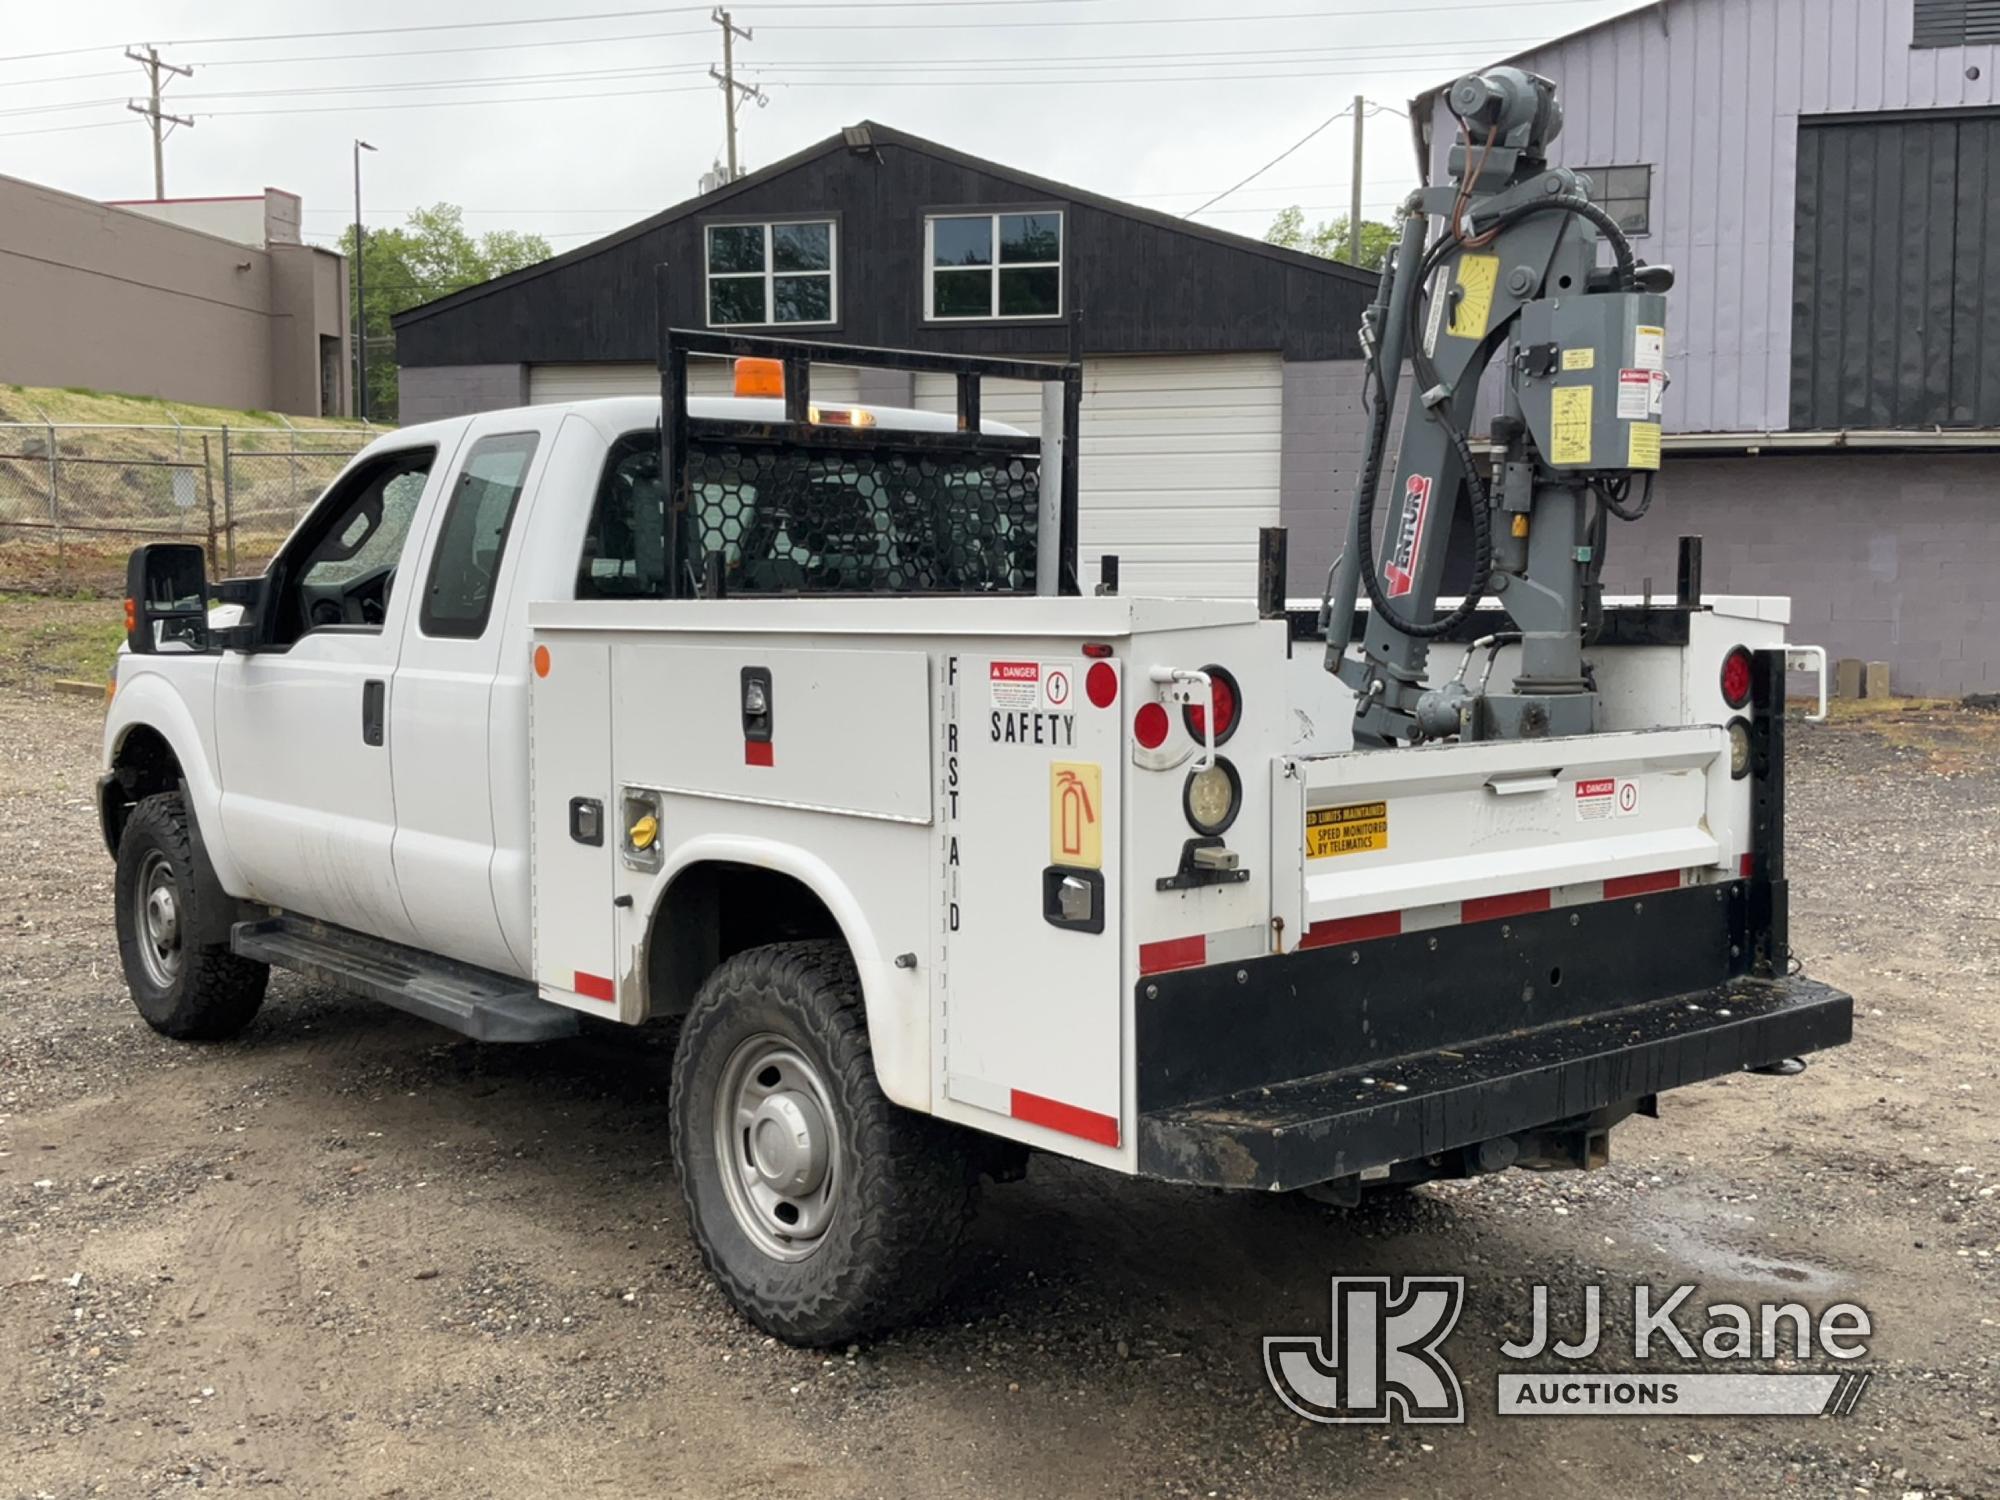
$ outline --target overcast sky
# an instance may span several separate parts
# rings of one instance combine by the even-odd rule
[[[446,201],[464,206],[470,227],[534,229],[561,252],[688,196],[723,149],[723,103],[706,70],[722,53],[708,6],[643,6],[631,0],[344,0],[335,6],[267,0],[121,0],[34,6],[9,0],[0,32],[0,171],[94,198],[151,196],[147,127],[124,103],[143,94],[143,73],[122,51],[148,41],[195,73],[168,86],[168,107],[197,120],[167,141],[167,196],[234,195],[274,185],[303,195],[308,239],[330,242],[352,215],[351,141],[359,135],[380,148],[362,161],[368,222],[397,223],[411,206]],[[742,110],[740,148],[747,167],[767,164],[866,117],[1049,177],[1176,213],[1188,212],[1269,161],[1362,93],[1369,99],[1363,212],[1381,218],[1413,183],[1414,161],[1402,108],[1416,90],[1634,6],[1636,0],[1162,0],[897,0],[768,4],[742,0],[732,14],[755,38],[735,44],[739,76],[764,88],[769,104]],[[1350,185],[1351,122],[1341,118],[1253,183],[1197,215],[1215,226],[1259,236],[1280,207],[1297,202],[1312,220],[1344,212]]]

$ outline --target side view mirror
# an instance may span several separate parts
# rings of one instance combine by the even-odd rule
[[[125,603],[125,623],[128,649],[134,654],[203,653],[209,650],[208,597],[204,550],[198,545],[186,543],[155,543],[134,549],[128,561]]]

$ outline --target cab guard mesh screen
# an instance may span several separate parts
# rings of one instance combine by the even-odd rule
[[[731,594],[913,593],[1034,593],[1040,508],[1038,462],[1034,454],[906,450],[887,445],[828,447],[727,442],[698,437],[686,448],[684,553],[697,577],[706,574],[719,556],[722,586]]]

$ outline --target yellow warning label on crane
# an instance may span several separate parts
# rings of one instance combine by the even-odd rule
[[[1385,802],[1377,802],[1307,809],[1305,821],[1305,852],[1308,860],[1388,848],[1388,832]]]
[[[1553,387],[1552,392],[1550,462],[1557,465],[1587,465],[1592,464],[1593,386],[1586,384]]]
[[[1566,372],[1590,370],[1594,368],[1595,347],[1578,347],[1562,350],[1561,368]]]
[[[1628,452],[1626,467],[1634,469],[1658,470],[1661,465],[1661,425],[1655,422],[1633,422],[1628,428]]]
[[[1499,256],[1466,254],[1457,263],[1457,295],[1447,331],[1456,338],[1482,339],[1488,330],[1499,269]]]

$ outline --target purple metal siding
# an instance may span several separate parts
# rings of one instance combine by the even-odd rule
[[[1511,60],[1554,80],[1562,92],[1566,122],[1552,154],[1565,166],[1653,165],[1652,233],[1636,242],[1642,258],[1675,266],[1678,283],[1669,303],[1667,427],[1673,431],[1734,432],[1784,429],[1790,404],[1794,190],[1799,116],[1993,104],[2000,47],[1912,49],[1913,0],[1667,0]],[[1432,179],[1440,178],[1455,124],[1439,100],[1434,111]]]

